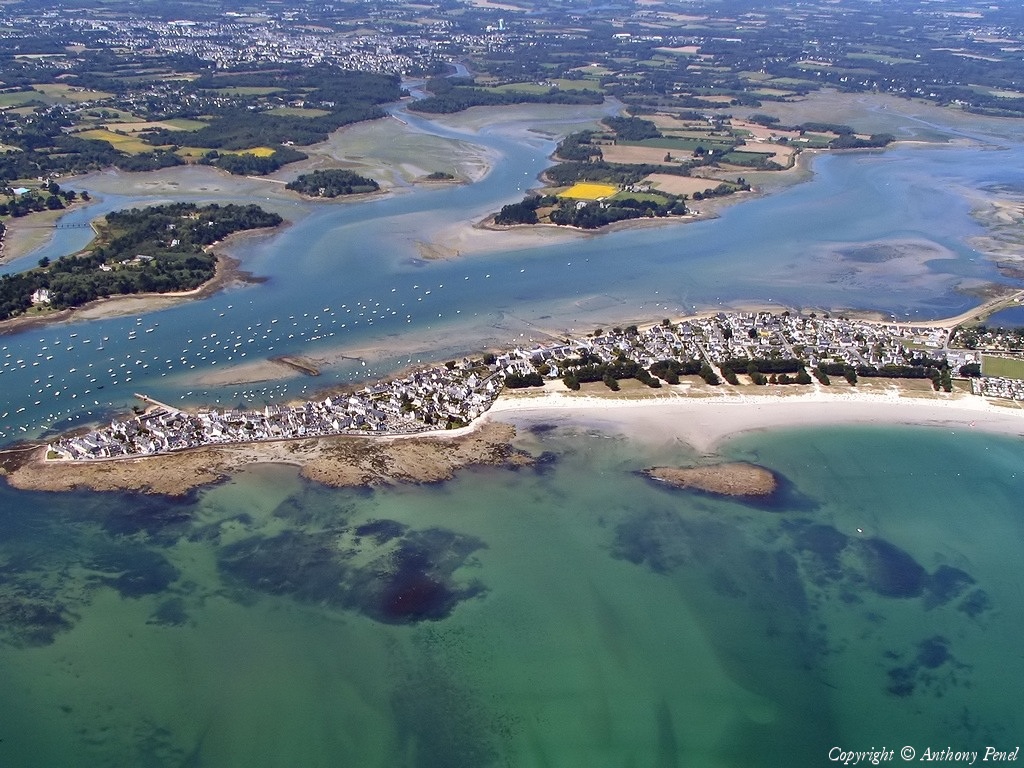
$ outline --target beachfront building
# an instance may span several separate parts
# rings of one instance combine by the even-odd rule
[[[207,409],[189,413],[159,407],[139,416],[85,434],[56,441],[49,446],[49,458],[77,460],[146,455],[211,445],[334,435],[403,435],[463,426],[485,414],[507,382],[515,378],[561,379],[587,367],[629,364],[634,371],[642,370],[651,387],[663,384],[649,370],[666,361],[706,365],[719,371],[741,360],[756,365],[769,361],[784,361],[791,370],[835,365],[867,376],[906,375],[928,379],[936,369],[981,362],[977,351],[948,348],[948,330],[940,327],[912,326],[788,313],[738,312],[691,318],[640,329],[636,325],[487,356],[489,363],[464,360],[417,371],[403,378],[371,385],[358,391],[291,406],[267,405],[260,409]],[[988,378],[973,383],[975,393],[1024,400],[1024,382]]]

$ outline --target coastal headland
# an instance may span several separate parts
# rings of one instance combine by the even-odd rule
[[[117,461],[57,463],[44,461],[45,446],[33,451],[8,452],[0,457],[8,484],[24,490],[68,491],[81,487],[99,491],[133,491],[181,497],[194,489],[220,482],[255,462],[298,465],[302,476],[331,487],[360,487],[400,483],[431,483],[449,479],[464,467],[484,465],[518,467],[532,464],[532,457],[510,444],[516,430],[509,425],[497,422],[483,422],[476,428],[409,438],[365,438],[346,436],[221,446]]]

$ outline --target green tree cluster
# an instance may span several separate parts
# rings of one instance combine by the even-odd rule
[[[614,131],[618,140],[625,141],[642,141],[646,139],[663,137],[654,122],[642,118],[630,117],[611,116],[603,119],[602,123]]]
[[[342,169],[328,169],[300,175],[294,180],[286,185],[287,189],[293,190],[309,196],[332,198],[340,196],[373,192],[380,189],[379,185],[375,180],[361,176],[351,171]]]
[[[433,95],[409,104],[410,111],[434,114],[447,114],[462,111],[474,106],[497,106],[526,103],[569,104],[600,104],[604,97],[601,92],[585,90],[561,90],[554,87],[543,93],[509,90],[500,91],[493,88],[479,87],[472,78],[446,77],[428,79],[427,90]]]
[[[59,309],[79,306],[97,298],[142,292],[164,292],[194,289],[214,276],[216,258],[204,248],[231,234],[242,230],[276,226],[282,222],[281,217],[253,205],[209,205],[201,208],[188,202],[108,213],[95,248],[81,254],[62,257],[52,262],[41,260],[38,268],[0,278],[0,320],[25,312],[32,304],[32,296],[39,288],[49,291],[50,306]]]

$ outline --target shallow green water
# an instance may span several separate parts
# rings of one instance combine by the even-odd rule
[[[1022,731],[1019,687],[1024,679],[1020,509],[1024,456],[1020,440],[936,430],[831,429],[746,436],[726,446],[726,454],[767,465],[785,481],[771,504],[755,506],[660,487],[635,474],[640,467],[693,458],[679,446],[645,447],[576,426],[523,432],[522,445],[551,459],[536,469],[467,471],[450,483],[367,492],[326,490],[301,481],[290,467],[261,467],[182,504],[121,495],[0,493],[0,680],[0,764],[16,766],[754,766],[827,765],[829,748],[1013,745]]]

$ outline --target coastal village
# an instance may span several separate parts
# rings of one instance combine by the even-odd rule
[[[113,421],[106,427],[51,442],[46,453],[49,460],[84,460],[142,456],[213,445],[341,435],[398,436],[466,426],[485,413],[505,387],[539,385],[571,376],[583,366],[631,362],[648,371],[667,360],[705,364],[717,375],[735,360],[749,360],[756,366],[770,360],[796,362],[800,367],[816,371],[817,387],[827,384],[827,377],[818,373],[829,365],[883,377],[887,371],[907,371],[927,359],[959,374],[965,367],[981,365],[980,351],[949,348],[950,329],[939,326],[916,326],[791,313],[741,312],[664,322],[647,328],[617,328],[551,344],[516,348],[476,360],[453,361],[351,392],[290,406],[268,405],[261,409],[205,409],[190,413],[160,403],[134,418]],[[974,376],[971,380],[974,394],[1023,400],[1024,382],[1008,378]],[[650,386],[663,386],[656,376],[646,376]],[[771,383],[794,381],[780,376]],[[739,384],[748,385],[749,374]]]

